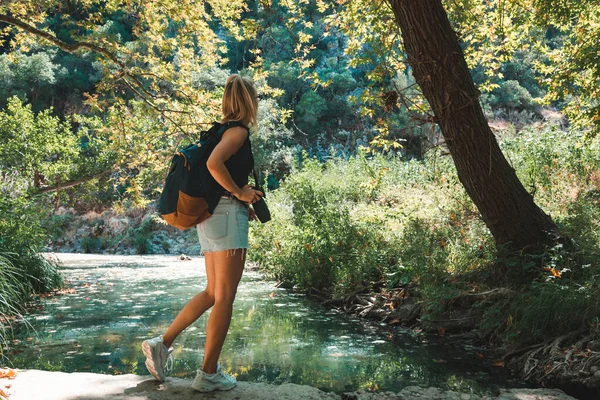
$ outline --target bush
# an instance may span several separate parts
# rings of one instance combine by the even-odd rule
[[[406,163],[394,158],[378,156],[369,159],[364,152],[347,160],[337,159],[322,164],[314,159],[303,159],[280,188],[269,195],[269,202],[274,220],[264,225],[253,225],[251,232],[251,247],[258,249],[249,253],[265,272],[275,279],[293,282],[303,289],[316,289],[333,294],[347,293],[359,287],[383,280],[391,287],[414,281],[426,286],[441,280],[445,274],[478,267],[489,255],[481,246],[489,247],[490,238],[481,222],[472,222],[472,228],[465,225],[473,218],[472,205],[463,202],[460,196],[453,199],[457,190],[438,191],[449,210],[450,218],[440,218],[436,204],[423,206],[417,196],[424,196],[439,181],[429,181],[424,164],[417,161]]]
[[[564,132],[552,127],[524,130],[518,135],[503,138],[501,146],[522,182],[534,196],[538,205],[552,216],[568,239],[538,254],[498,259],[493,239],[475,207],[458,180],[451,158],[440,156],[439,150],[429,151],[423,160],[403,161],[397,158],[379,155],[368,156],[363,152],[347,159],[336,158],[322,163],[303,154],[279,189],[270,192],[267,197],[274,219],[267,224],[253,224],[251,228],[251,257],[269,277],[294,284],[298,289],[316,289],[333,296],[351,293],[359,287],[382,281],[388,288],[417,283],[426,312],[434,314],[447,309],[452,298],[462,291],[482,291],[502,285],[512,287],[519,295],[483,310],[482,327],[501,326],[508,340],[529,341],[541,340],[544,335],[559,334],[600,319],[600,273],[600,138],[588,142],[580,132]]]

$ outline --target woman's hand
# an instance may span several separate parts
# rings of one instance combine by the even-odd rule
[[[253,189],[251,185],[245,185],[240,191],[236,196],[239,200],[245,203],[250,204],[254,203],[260,200],[261,197],[265,194],[259,190]]]

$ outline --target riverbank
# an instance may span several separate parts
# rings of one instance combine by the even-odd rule
[[[498,396],[484,397],[441,390],[434,388],[408,387],[399,392],[369,393],[360,391],[341,394],[327,393],[309,386],[290,384],[274,385],[262,383],[241,382],[231,391],[202,394],[195,391],[190,387],[192,380],[170,377],[163,384],[159,383],[151,377],[128,374],[115,376],[89,373],[69,373],[34,370],[17,370],[17,376],[12,380],[0,379],[0,388],[10,385],[6,390],[9,400],[30,400],[34,399],[55,400],[97,400],[101,399],[154,400],[180,400],[198,398],[206,398],[224,400],[254,399],[259,400],[412,400],[422,399],[433,400],[575,400],[559,390],[539,389],[514,389],[502,390]]]
[[[509,288],[497,288],[483,292],[462,294],[447,300],[448,306],[446,310],[432,316],[426,312],[424,303],[419,297],[419,288],[411,285],[388,290],[381,286],[376,285],[370,289],[364,288],[342,297],[331,299],[323,298],[324,293],[313,290],[312,294],[321,299],[323,307],[332,308],[347,314],[391,326],[400,326],[420,332],[441,337],[449,343],[465,347],[476,345],[487,349],[486,354],[476,353],[482,362],[487,362],[490,367],[510,369],[511,373],[527,383],[537,386],[560,388],[580,399],[597,399],[600,395],[600,340],[589,327],[576,329],[567,334],[556,337],[549,337],[542,342],[517,348],[507,348],[499,342],[501,326],[484,329],[481,323],[484,311],[502,303],[516,293]]]

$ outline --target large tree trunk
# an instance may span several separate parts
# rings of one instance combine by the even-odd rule
[[[537,248],[539,244],[548,243],[558,236],[558,230],[552,219],[535,204],[532,196],[525,189],[502,153],[484,115],[478,99],[480,94],[474,84],[456,36],[440,0],[388,0],[394,12],[396,21],[402,32],[405,50],[414,76],[431,107],[457,169],[459,179],[481,214],[498,245],[514,250]]]

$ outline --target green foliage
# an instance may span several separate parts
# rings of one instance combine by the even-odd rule
[[[520,180],[533,196],[536,202],[551,215],[564,233],[576,239],[580,245],[598,246],[600,237],[598,233],[600,210],[595,196],[600,185],[600,143],[597,139],[591,140],[587,138],[584,132],[574,130],[562,131],[556,126],[526,129],[519,135],[506,138],[500,145],[515,169]]]
[[[21,198],[12,198],[7,195],[6,190],[0,190],[0,241],[0,252],[22,275],[20,281],[24,288],[21,292],[24,296],[34,293],[43,293],[60,286],[62,282],[55,265],[38,254],[44,244],[46,236],[39,223],[42,207],[33,207]],[[16,302],[11,304],[16,307]]]
[[[468,0],[459,2],[444,2],[464,46],[468,64],[474,69],[482,71],[486,78],[478,80],[484,92],[497,88],[502,79],[516,80],[536,98],[538,90],[532,90],[531,77],[535,77],[545,103],[558,106],[565,112],[576,129],[596,134],[600,127],[600,108],[598,104],[600,69],[596,43],[600,33],[600,5],[594,1],[574,1],[558,2],[546,0],[517,0],[481,2]],[[520,59],[524,61],[524,68],[512,69],[506,66]],[[523,72],[520,77],[516,75],[517,70]]]
[[[65,182],[83,175],[96,173],[109,165],[112,160],[112,153],[104,151],[105,143],[99,135],[90,131],[90,127],[94,128],[99,122],[93,119],[80,118],[75,120],[81,124],[77,133],[73,132],[71,125],[52,115],[51,108],[35,115],[31,106],[22,104],[20,100],[14,97],[8,100],[7,108],[0,111],[0,139],[0,170],[13,175],[21,183],[16,186],[20,190],[13,192],[15,196],[33,193],[39,188]]]
[[[318,94],[312,91],[308,91],[303,94],[296,108],[299,127],[304,130],[313,132],[317,130],[319,125],[319,120],[325,113],[327,109],[327,105],[325,99]]]
[[[505,340],[517,342],[523,344],[538,343],[549,337],[559,336],[572,331],[589,327],[600,318],[600,282],[598,278],[600,271],[600,254],[570,253],[563,252],[562,256],[567,255],[571,257],[570,263],[561,259],[560,266],[550,267],[557,260],[550,260],[547,272],[542,280],[531,285],[526,292],[519,293],[504,305],[504,321],[496,321],[506,329]]]
[[[529,91],[520,85],[519,81],[513,80],[508,80],[506,81],[502,81],[491,93],[484,97],[483,101],[493,108],[500,108],[508,110],[523,110],[536,111],[538,107],[535,103],[533,98]]]
[[[39,99],[40,96],[45,96],[50,86],[56,82],[56,78],[58,66],[54,64],[47,53],[40,53],[29,55],[25,55],[19,52],[10,55],[4,54],[0,55],[0,74],[3,78],[0,84],[0,99],[2,106],[6,105],[5,100],[13,96],[17,96],[22,100],[33,99]]]
[[[369,159],[364,152],[347,160],[335,159],[324,164],[306,157],[276,191],[269,195],[269,204],[272,209],[273,221],[263,225],[253,225],[251,233],[251,246],[257,249],[249,253],[272,278],[290,281],[305,289],[313,288],[333,294],[342,294],[381,280],[391,287],[415,281],[428,288],[449,274],[477,268],[489,260],[489,235],[481,221],[473,221],[472,205],[456,202],[464,199],[460,196],[452,200],[456,192],[455,185],[437,193],[442,196],[424,208],[417,196],[424,196],[436,185],[446,179],[443,175],[433,176],[427,172],[432,165],[417,161],[406,162],[380,155]],[[451,218],[439,216],[439,207],[446,209]],[[440,200],[449,203],[441,205],[434,203]],[[471,226],[465,226],[470,219]]]
[[[6,328],[10,327],[9,317],[25,312],[25,306],[31,298],[32,294],[43,293],[62,286],[63,280],[55,264],[26,248],[21,248],[21,254],[13,252],[13,244],[0,239],[0,359],[3,355],[2,351],[12,332]]]
[[[497,254],[492,237],[458,180],[452,162],[437,151],[430,151],[423,160],[406,161],[380,155],[368,157],[364,152],[348,159],[335,159],[322,163],[304,156],[280,187],[267,195],[274,219],[267,224],[253,224],[251,230],[251,256],[270,277],[294,284],[300,289],[317,289],[333,296],[343,295],[374,282],[383,282],[388,288],[417,283],[426,314],[437,314],[448,308],[451,300],[464,291],[480,291],[499,286],[513,287],[517,294],[511,299],[483,307],[482,329],[504,333],[506,341],[537,342],[548,336],[568,332],[575,327],[585,327],[599,317],[600,232],[600,139],[587,140],[584,133],[576,131],[563,132],[553,125],[523,130],[518,136],[505,131],[500,144],[519,176],[544,210],[550,213],[570,239],[541,253],[505,258]]]
[[[137,252],[137,254],[148,254],[149,241],[152,234],[152,227],[154,220],[155,216],[151,216],[144,219],[141,224],[130,233],[130,237]]]
[[[24,106],[17,98],[11,98],[6,109],[0,112],[0,118],[3,122],[0,128],[0,157],[3,169],[8,170],[19,171],[21,178],[29,180],[29,184],[35,184],[34,180],[54,182],[58,180],[66,180],[70,168],[77,155],[78,146],[77,137],[71,134],[70,128],[55,117],[51,116],[51,109],[35,116],[30,106]]]

